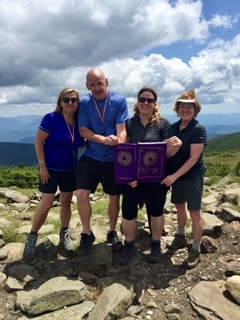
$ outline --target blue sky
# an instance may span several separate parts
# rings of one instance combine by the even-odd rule
[[[120,0],[116,1],[104,0],[33,0],[0,0],[0,39],[1,43],[0,60],[0,117],[6,117],[33,114],[42,115],[54,109],[59,92],[65,87],[73,87],[79,90],[81,95],[86,94],[85,75],[90,68],[97,66],[104,70],[110,82],[110,89],[126,95],[131,110],[136,100],[137,93],[142,86],[147,85],[153,86],[158,92],[161,111],[164,116],[172,115],[174,102],[183,93],[194,87],[203,106],[202,113],[240,113],[240,10],[238,0],[209,0],[201,1],[181,0],[177,1],[157,0]]]

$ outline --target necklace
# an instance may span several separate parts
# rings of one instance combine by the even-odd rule
[[[102,122],[102,124],[104,124],[104,120],[106,112],[107,105],[108,101],[108,96],[105,101],[103,110],[103,114],[101,114],[100,110],[96,101],[94,97],[93,96],[94,103],[100,118]]]
[[[70,127],[70,126],[64,116],[63,114],[63,117],[66,123],[68,129],[71,137],[72,143],[74,143],[74,131],[75,123],[72,127],[72,131]]]

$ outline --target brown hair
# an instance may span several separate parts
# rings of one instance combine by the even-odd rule
[[[178,101],[183,99],[186,100],[193,100],[195,112],[194,116],[196,117],[200,112],[202,108],[202,107],[198,99],[196,94],[195,89],[193,89],[183,94],[176,100],[174,109],[172,110],[178,114],[179,112],[179,103],[182,101]]]
[[[152,115],[150,119],[150,123],[151,125],[155,125],[159,123],[161,118],[160,109],[160,107],[157,102],[157,94],[155,90],[151,87],[145,86],[143,88],[139,90],[137,97],[139,98],[142,93],[145,92],[149,92],[153,95],[155,100],[155,104],[154,106]],[[138,103],[136,103],[133,110],[134,114],[135,115],[139,115],[139,112]]]

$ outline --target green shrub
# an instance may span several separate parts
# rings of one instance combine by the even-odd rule
[[[238,161],[238,162],[235,167],[234,166],[233,172],[236,176],[240,176],[240,161]]]
[[[39,169],[37,166],[33,167],[27,167],[21,164],[17,167],[11,166],[13,167],[0,166],[0,187],[7,187],[16,186],[20,188],[37,188],[39,183]]]
[[[15,228],[16,227],[18,227],[17,223],[15,226],[12,226],[8,228],[5,228],[3,234],[3,239],[5,243],[11,243],[20,242],[25,243],[26,241],[26,235],[16,233]]]
[[[227,164],[223,164],[208,162],[206,162],[207,169],[206,176],[209,177],[224,177],[230,174],[231,172],[230,166]]]

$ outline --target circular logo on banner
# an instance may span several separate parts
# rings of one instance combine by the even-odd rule
[[[129,166],[132,162],[132,157],[131,153],[126,151],[121,151],[123,152],[119,152],[121,153],[119,154],[117,159],[119,163],[123,166]]]
[[[143,158],[143,161],[146,166],[153,166],[158,160],[158,154],[152,151],[148,152],[147,151]]]

